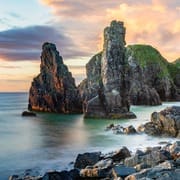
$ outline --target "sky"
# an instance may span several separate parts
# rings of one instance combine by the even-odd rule
[[[103,31],[105,27],[109,25],[112,20],[124,21],[126,29],[126,44],[149,44],[157,48],[166,59],[171,62],[180,57],[180,0],[141,0],[137,1],[131,0],[100,0],[102,1],[93,0],[89,1],[81,0],[0,0],[0,92],[28,92],[32,79],[39,73],[40,61],[41,47],[44,42],[51,42],[56,44],[57,48],[62,56],[76,80],[77,85],[85,76],[85,65],[91,57],[102,49],[103,41]]]

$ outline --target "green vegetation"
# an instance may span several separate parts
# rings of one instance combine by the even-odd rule
[[[163,57],[161,55],[156,49],[149,45],[144,45],[138,44],[136,45],[131,45],[127,46],[127,53],[132,56],[136,59],[141,68],[144,68],[150,65],[159,65],[160,68],[161,66],[161,72],[159,73],[159,77],[161,77],[161,78],[169,75],[168,69],[167,67],[168,63],[166,59]]]
[[[177,60],[172,63],[168,63],[168,67],[167,65],[170,74],[173,80],[175,78],[178,73],[180,73],[180,58],[177,59]]]

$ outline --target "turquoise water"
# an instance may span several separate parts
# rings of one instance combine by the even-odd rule
[[[48,170],[61,170],[70,168],[69,163],[75,160],[78,153],[90,151],[101,151],[105,153],[119,148],[123,146],[126,146],[132,150],[149,146],[156,145],[161,141],[173,141],[176,139],[170,138],[157,138],[145,135],[116,135],[109,131],[104,131],[105,127],[110,123],[119,124],[123,126],[133,125],[136,127],[150,119],[150,115],[152,112],[161,110],[168,106],[175,105],[180,106],[180,102],[163,103],[163,106],[146,107],[148,106],[132,106],[131,110],[137,115],[137,119],[131,120],[102,120],[86,119],[84,120],[82,115],[61,115],[50,113],[38,113],[36,117],[21,117],[22,110],[26,110],[28,98],[28,94],[24,93],[0,93],[0,180],[7,179],[10,174],[18,174],[22,173],[27,169],[32,169],[33,173],[42,174]]]

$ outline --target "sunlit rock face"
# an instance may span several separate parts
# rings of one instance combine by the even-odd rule
[[[112,21],[109,27],[105,28],[104,33],[104,44],[102,53],[99,54],[94,57],[97,62],[97,66],[93,67],[97,69],[91,68],[91,72],[87,71],[87,81],[83,84],[92,87],[88,90],[89,92],[93,91],[94,95],[96,93],[98,95],[92,98],[88,97],[89,100],[85,102],[84,107],[85,105],[84,111],[85,117],[100,118],[98,117],[107,118],[131,118],[136,116],[129,112],[130,103],[129,102],[129,93],[128,66],[127,62],[125,58],[125,30],[124,26],[122,22]],[[92,72],[96,70],[96,74],[93,78]],[[91,67],[90,62],[85,68]],[[100,61],[97,60],[100,59]]]
[[[29,104],[28,109],[33,110],[50,112],[67,113],[78,113],[82,112],[82,104],[78,89],[76,88],[74,79],[68,69],[66,65],[64,65],[63,60],[56,48],[55,44],[45,42],[42,47],[41,59],[40,70],[40,74],[34,78],[30,88],[29,95]]]

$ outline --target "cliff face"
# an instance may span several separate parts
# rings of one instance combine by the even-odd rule
[[[131,82],[131,86],[130,90],[131,100],[132,104],[136,104],[136,105],[140,104],[155,105],[161,104],[161,100],[164,101],[173,99],[173,94],[172,89],[174,88],[174,84],[168,71],[167,65],[168,63],[160,54],[158,51],[151,46],[147,45],[131,45],[126,48],[126,57],[127,57],[130,68],[130,75],[129,77]]]
[[[109,27],[105,28],[104,33],[104,45],[102,53],[95,55],[86,66],[87,72],[87,78],[84,82],[80,84],[79,88],[86,87],[86,89],[81,91],[81,94],[84,94],[85,100],[84,109],[85,117],[89,117],[98,118],[100,117],[105,118],[117,118],[134,117],[134,115],[129,112],[129,82],[127,77],[128,73],[127,68],[127,63],[125,57],[125,29],[122,22],[113,21]]]
[[[130,103],[134,105],[157,105],[161,104],[161,101],[166,101],[171,100],[180,101],[180,84],[179,80],[180,72],[179,60],[173,63],[168,63],[161,55],[156,49],[151,46],[147,45],[128,45],[125,50],[125,61],[124,61],[126,69],[124,74],[122,74],[122,77],[126,79],[126,87],[129,91]],[[91,92],[85,90],[85,89],[81,88],[85,82],[82,82],[80,88],[81,94],[85,97],[89,99],[89,97],[95,97],[98,93],[96,88],[98,85],[96,80],[97,79],[101,79],[101,76],[98,78],[98,74],[96,70],[90,71],[92,70],[86,68],[87,71],[91,72],[91,75],[87,74],[86,82],[89,82],[89,76],[94,77],[96,74],[96,79],[95,79],[91,78],[91,83],[86,83],[86,89],[95,89],[95,90],[91,95]],[[100,61],[93,64],[92,58],[90,67],[97,68],[100,73],[102,68],[100,65],[102,63],[102,59],[97,59]],[[115,53],[119,53],[119,47],[114,46],[113,50]],[[120,66],[119,62],[118,62],[112,70]],[[117,85],[122,86],[117,78]],[[117,77],[121,76],[117,74],[113,73]],[[89,63],[85,66],[89,68]]]
[[[50,112],[69,113],[78,113],[82,111],[82,105],[81,100],[78,89],[76,88],[74,79],[71,74],[68,70],[67,66],[63,64],[63,60],[58,51],[57,50],[55,45],[51,43],[44,43],[42,47],[41,61],[40,70],[40,74],[36,77],[34,78],[30,88],[29,95],[29,104],[28,108],[31,110],[44,111]]]

